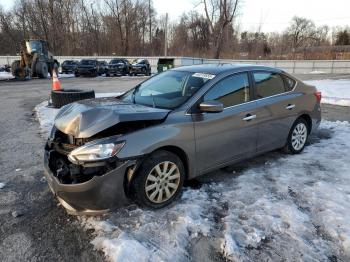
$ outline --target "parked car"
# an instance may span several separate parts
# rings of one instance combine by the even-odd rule
[[[78,61],[70,60],[66,60],[62,63],[61,68],[61,73],[64,74],[74,73],[76,70],[79,63]]]
[[[130,74],[135,75],[141,74],[149,76],[150,74],[151,76],[151,67],[149,61],[146,59],[137,59],[132,62],[130,70]]]
[[[127,203],[131,199],[140,205],[153,208],[160,208],[169,204],[180,196],[184,181],[275,149],[282,148],[293,154],[301,153],[311,132],[316,130],[321,120],[320,100],[321,94],[315,87],[310,86],[281,70],[267,67],[240,65],[199,65],[169,70],[150,78],[124,94],[115,98],[102,98],[80,101],[66,106],[60,110],[45,148],[45,174],[50,187],[64,207],[72,214],[93,214],[105,212],[113,207]]]
[[[109,62],[106,74],[106,76],[117,75],[126,75],[130,73],[130,68],[131,66],[129,62],[125,59],[113,59]]]
[[[91,59],[85,59],[81,60],[77,67],[75,71],[75,75],[76,77],[83,76],[94,76],[94,77],[98,76],[99,72],[99,65],[97,60]]]
[[[5,66],[0,66],[0,72],[6,72],[10,73],[11,71],[11,66],[7,64],[3,65]]]
[[[106,61],[98,61],[98,75],[100,75],[100,76],[107,73],[108,65]]]

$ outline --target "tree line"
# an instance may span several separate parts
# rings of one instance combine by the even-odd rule
[[[153,4],[152,0],[101,0],[97,1],[87,0],[16,0],[11,10],[4,10],[0,5],[0,55],[13,55],[19,52],[20,42],[24,39],[42,39],[48,41],[50,49],[55,55],[79,56],[84,55],[153,56],[160,56],[164,54],[165,29],[166,23],[165,16],[158,16]],[[326,26],[316,26],[314,22],[308,19],[300,17],[294,17],[287,28],[281,33],[264,33],[259,29],[254,32],[240,30],[240,24],[236,21],[243,0],[198,0],[198,6],[203,10],[184,13],[176,22],[167,25],[168,56],[193,56],[213,58],[280,59],[298,58],[298,54],[306,54],[306,50],[313,47],[330,47],[336,45],[345,46],[350,44],[350,30],[346,28],[336,28],[330,36],[330,28]],[[325,52],[319,52],[321,56],[325,56]]]

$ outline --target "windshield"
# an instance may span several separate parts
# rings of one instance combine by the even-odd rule
[[[76,63],[73,61],[65,61],[64,60],[63,65],[73,65]]]
[[[123,60],[111,60],[109,64],[114,64],[123,63]]]
[[[211,75],[201,74],[196,73],[176,71],[167,71],[158,75],[157,75],[142,83],[135,88],[131,90],[121,97],[121,100],[153,107],[172,109],[177,108],[185,102],[207,82],[215,76]]]
[[[82,60],[80,64],[83,65],[95,65],[96,61],[92,60]]]
[[[132,64],[138,64],[144,61],[143,59],[136,59],[132,61]]]
[[[28,53],[41,53],[42,51],[42,46],[40,42],[38,41],[28,41],[27,43],[26,41],[26,45]]]

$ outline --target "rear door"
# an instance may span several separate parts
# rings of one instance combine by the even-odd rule
[[[295,81],[282,74],[264,71],[256,71],[252,73],[252,78],[254,81],[254,89],[256,98],[257,106],[259,110],[258,119],[259,117],[259,122],[257,146],[257,151],[262,152],[272,150],[284,146],[285,144],[291,127],[296,118],[297,101],[300,94],[293,92],[291,92],[295,85]]]
[[[197,169],[200,173],[204,173],[218,166],[236,159],[240,159],[248,157],[256,152],[257,132],[257,125],[255,120],[257,112],[255,107],[256,105],[255,101],[251,101],[251,88],[248,73],[240,73],[228,76],[217,83],[204,95],[201,101],[220,101],[224,106],[224,110],[219,113],[201,113],[192,115],[194,123],[196,144],[196,157]]]

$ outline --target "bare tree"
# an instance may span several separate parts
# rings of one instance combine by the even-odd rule
[[[241,0],[203,0],[204,8],[206,16],[210,26],[213,38],[214,54],[214,58],[219,58],[222,51],[222,47],[224,39],[224,35],[225,31],[229,25],[232,25],[233,20],[237,13],[240,1]]]

